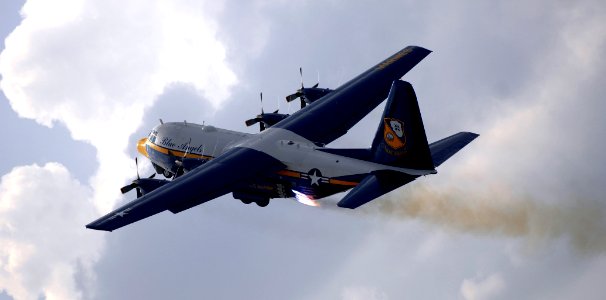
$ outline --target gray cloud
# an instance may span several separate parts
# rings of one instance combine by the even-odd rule
[[[226,63],[238,74],[239,84],[231,88],[231,96],[209,115],[211,96],[193,90],[192,84],[177,84],[160,89],[144,111],[143,124],[130,139],[146,133],[158,118],[206,122],[232,129],[245,130],[243,120],[258,112],[258,91],[264,91],[267,111],[299,86],[297,67],[303,66],[306,84],[314,84],[319,70],[322,86],[334,87],[408,44],[419,44],[435,51],[404,78],[414,84],[431,141],[463,129],[480,132],[481,137],[440,168],[440,174],[414,183],[392,195],[402,206],[406,218],[388,218],[356,212],[313,209],[279,201],[264,209],[243,205],[226,196],[178,215],[162,214],[108,235],[108,249],[96,266],[97,286],[80,288],[97,298],[148,298],[185,297],[240,298],[244,296],[271,298],[329,299],[374,295],[396,300],[404,295],[416,298],[454,298],[464,285],[479,290],[491,274],[498,274],[504,283],[494,298],[571,298],[575,295],[599,299],[604,264],[601,256],[580,257],[570,250],[570,239],[578,249],[602,250],[600,236],[604,170],[600,152],[603,133],[603,75],[604,7],[599,1],[559,2],[464,3],[387,1],[382,3],[334,1],[320,5],[306,1],[226,3],[200,9],[216,31],[216,38],[226,45]],[[360,147],[370,144],[380,112],[379,108],[334,145]],[[528,239],[548,242],[527,252]],[[385,205],[391,200],[383,198],[368,207]],[[472,220],[460,216],[462,212],[480,216]],[[117,183],[105,187],[116,194]],[[589,219],[578,218],[589,210]],[[459,234],[460,230],[480,234]],[[281,112],[289,108],[281,102]],[[117,161],[130,166],[132,161]]]
[[[463,297],[463,299],[470,300],[493,299],[498,293],[504,289],[505,284],[503,280],[499,274],[493,274],[483,279],[467,279],[463,281],[461,288],[461,294]]]

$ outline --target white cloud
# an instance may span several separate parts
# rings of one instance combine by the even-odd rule
[[[54,122],[63,122],[76,140],[88,141],[96,147],[100,167],[92,183],[95,188],[96,204],[104,211],[109,209],[118,195],[116,187],[123,183],[126,176],[134,174],[132,160],[123,153],[129,137],[139,126],[144,110],[152,105],[157,97],[170,83],[179,81],[191,84],[217,108],[229,95],[229,89],[238,80],[226,63],[226,49],[216,37],[216,26],[205,10],[219,11],[221,6],[205,5],[187,2],[145,1],[60,1],[50,4],[45,1],[29,0],[22,9],[23,22],[6,38],[6,48],[0,56],[1,87],[13,108],[20,116],[33,119],[49,127]]]
[[[491,299],[498,295],[505,287],[505,283],[501,275],[497,274],[493,274],[483,279],[479,278],[469,279],[465,279],[462,284],[460,290],[461,295],[463,299],[470,300],[474,300]]]
[[[82,296],[78,290],[74,276],[80,265],[87,276],[92,276],[90,267],[97,259],[103,242],[102,236],[86,230],[83,226],[96,215],[94,206],[90,200],[91,190],[73,178],[65,167],[57,163],[49,163],[43,166],[36,165],[17,167],[3,177],[0,183],[0,290],[4,290],[16,299],[36,299],[43,294],[46,299],[78,299]]]
[[[103,234],[85,229],[84,225],[112,207],[119,196],[118,187],[135,174],[132,159],[124,153],[130,135],[139,127],[145,109],[150,107],[167,86],[175,82],[183,82],[193,87],[214,106],[207,109],[213,110],[226,100],[237,78],[226,63],[226,49],[216,37],[216,26],[209,15],[221,9],[221,5],[184,1],[106,1],[70,0],[52,2],[28,0],[22,9],[22,22],[5,40],[6,47],[0,55],[1,88],[15,111],[21,116],[50,127],[57,122],[65,124],[74,139],[90,142],[96,148],[99,168],[87,187],[73,179],[64,167],[55,163],[17,168],[3,178],[0,193],[0,291],[4,289],[16,299],[36,299],[42,294],[48,299],[82,299],[81,284],[91,284],[94,280],[76,283],[75,277],[92,279],[90,267],[102,250]]]

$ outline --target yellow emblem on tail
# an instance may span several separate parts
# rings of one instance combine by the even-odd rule
[[[389,145],[392,149],[396,150],[402,148],[406,145],[406,137],[404,133],[404,123],[398,119],[392,118],[384,118],[384,139],[387,145]]]

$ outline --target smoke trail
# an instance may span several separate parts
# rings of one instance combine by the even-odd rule
[[[603,209],[595,203],[574,198],[568,204],[542,202],[529,196],[517,196],[507,188],[493,188],[480,191],[475,190],[469,191],[450,186],[442,189],[418,182],[412,187],[399,190],[375,201],[363,208],[364,213],[378,213],[401,218],[417,218],[450,229],[471,234],[508,236],[525,238],[531,248],[559,238],[568,239],[577,250],[584,254],[606,253],[606,226]]]

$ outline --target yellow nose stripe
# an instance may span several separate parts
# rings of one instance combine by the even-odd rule
[[[137,148],[138,152],[145,156],[145,157],[149,157],[147,152],[145,144],[146,144],[147,140],[147,138],[143,138],[139,140],[137,144]]]

